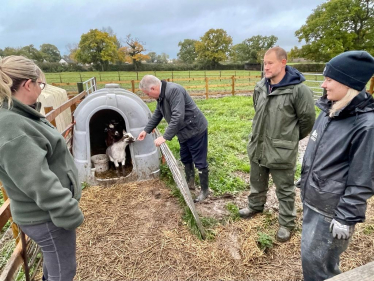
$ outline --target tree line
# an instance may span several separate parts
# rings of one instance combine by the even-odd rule
[[[69,55],[63,58],[69,62],[93,65],[96,70],[106,70],[111,65],[131,64],[136,71],[142,62],[150,63],[165,64],[169,62],[191,64],[200,64],[209,69],[216,69],[222,61],[237,63],[259,63],[267,49],[273,47],[279,39],[274,35],[267,36],[257,35],[246,39],[240,43],[233,45],[233,38],[224,29],[209,29],[199,40],[191,39],[185,39],[178,43],[179,50],[177,59],[171,60],[166,53],[157,54],[153,52],[147,52],[145,47],[146,43],[135,37],[128,35],[125,40],[120,40],[109,26],[100,30],[92,29],[81,35],[80,42],[74,46],[68,45]],[[306,42],[301,48],[295,47],[288,53],[290,58],[303,58],[316,62],[325,62],[342,52],[352,50],[365,50],[374,55],[374,0],[330,0],[318,6],[307,19],[305,24],[294,33],[300,42]],[[39,50],[32,45],[19,48],[8,47],[0,51],[0,57],[14,54],[28,57],[38,62],[58,62],[61,58],[58,48],[51,44],[42,44]]]

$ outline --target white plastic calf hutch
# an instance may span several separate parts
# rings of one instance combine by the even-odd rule
[[[137,141],[126,146],[126,161],[125,168],[128,174],[106,178],[102,178],[94,166],[91,160],[93,155],[105,155],[107,147],[105,143],[106,135],[105,131],[105,126],[113,120],[117,120],[127,132],[137,137],[146,125],[151,115],[150,111],[146,104],[136,95],[126,90],[120,88],[118,84],[107,84],[104,88],[96,91],[85,98],[78,106],[74,114],[76,124],[74,128],[73,147],[74,160],[79,172],[79,181],[91,184],[112,184],[116,182],[124,182],[151,179],[159,176],[159,149],[155,147],[153,142],[155,138],[154,134],[149,135],[142,141]]]

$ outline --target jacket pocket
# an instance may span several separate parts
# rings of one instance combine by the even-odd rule
[[[277,164],[287,165],[290,166],[294,166],[296,160],[297,152],[297,141],[290,141],[286,140],[276,139],[267,138],[267,144],[264,150],[267,160],[268,165]]]
[[[344,193],[346,184],[343,182],[338,181],[329,179],[322,179],[313,171],[310,179],[309,179],[307,192],[306,199],[311,205],[324,212],[329,214],[333,214],[335,209],[339,202],[341,197]]]
[[[71,183],[69,188],[72,193],[72,197],[77,199],[78,198],[80,193],[78,192],[79,190],[78,191],[78,186],[73,173],[72,171],[68,171],[67,174],[70,180],[70,184]]]

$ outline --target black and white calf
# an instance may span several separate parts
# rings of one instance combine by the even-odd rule
[[[119,177],[119,163],[121,163],[122,169],[122,174],[125,175],[126,150],[127,145],[131,143],[135,142],[136,139],[129,133],[128,132],[127,134],[125,130],[123,130],[123,137],[119,140],[115,142],[111,145],[107,147],[106,152],[107,156],[109,157],[110,161],[114,163],[117,174]]]

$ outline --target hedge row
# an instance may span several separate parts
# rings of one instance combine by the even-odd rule
[[[322,73],[324,69],[325,65],[326,64],[296,64],[291,66],[295,68],[298,70],[303,73],[306,72],[311,72]]]
[[[213,70],[213,69],[205,65],[199,64],[142,64],[138,67],[137,71],[177,71],[200,70]],[[75,72],[94,71],[95,69],[91,66],[88,67],[73,63],[66,65],[62,65],[58,63],[43,62],[41,63],[37,63],[40,68],[45,72],[49,73],[60,72]],[[261,70],[261,65],[251,64],[219,64],[214,70]],[[325,64],[294,64],[293,67],[297,69],[301,72],[316,72],[320,73],[323,71]],[[121,65],[109,65],[107,71],[135,71],[134,65],[130,64],[125,64]]]

